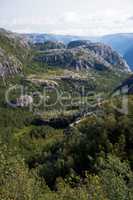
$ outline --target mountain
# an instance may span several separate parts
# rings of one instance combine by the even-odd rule
[[[43,43],[47,41],[57,42],[61,42],[65,44],[66,45],[68,45],[68,43],[73,42],[69,45],[72,45],[74,41],[87,41],[104,43],[105,44],[112,47],[113,49],[123,56],[125,56],[125,55],[133,45],[133,33],[122,33],[118,34],[115,34],[102,36],[98,37],[82,36],[61,35],[47,34],[22,34],[21,36],[31,43],[34,44],[38,43]],[[126,55],[125,59],[127,59],[127,62],[130,63]],[[132,68],[132,64],[130,67]]]
[[[133,70],[133,46],[129,48],[124,55],[124,59],[125,59],[132,70]]]
[[[108,35],[98,38],[97,39],[101,42],[111,46],[114,49],[122,55],[124,55],[129,48],[133,46],[133,33],[123,33],[119,34]]]
[[[72,40],[73,38],[72,36],[58,36],[42,34],[41,36],[46,37],[45,39],[51,38],[51,41],[49,40],[42,43],[29,44],[29,39],[24,35],[10,32],[0,28],[0,72],[1,76],[13,75],[20,72],[25,64],[27,64],[28,55],[31,53],[31,47],[34,52],[32,56],[34,61],[45,63],[51,66],[55,66],[72,69],[80,70],[84,69],[109,70],[124,71],[128,72],[129,68],[127,64],[123,58],[116,52],[110,47],[101,43],[93,43],[88,40],[82,40],[78,38],[78,40],[71,41],[66,45],[58,40],[62,37],[63,41],[65,37],[66,38]],[[28,34],[28,37],[34,39],[33,34]],[[57,41],[54,41],[56,37]],[[39,36],[38,34],[35,36]]]
[[[88,40],[89,37],[85,36],[87,37],[83,36],[79,36],[65,35],[48,34],[40,34],[35,33],[31,34],[21,34],[21,36],[31,43],[33,44],[38,43],[43,43],[47,41],[58,42],[56,41],[64,42],[62,43],[67,44],[72,41],[77,40]]]
[[[115,34],[102,36],[98,37],[84,36],[78,36],[64,35],[46,34],[22,34],[21,36],[25,38],[32,43],[43,43],[46,41],[60,41],[66,44],[70,43],[72,41],[85,40],[89,40],[93,42],[99,42],[104,43],[111,46],[114,49],[122,55],[124,55],[127,50],[133,45],[133,33],[122,33],[118,34]]]
[[[22,70],[23,65],[28,55],[30,47],[29,46],[27,42],[17,34],[7,31],[3,29],[0,29],[0,76],[5,76],[12,75],[18,73],[20,73]]]
[[[49,50],[45,51],[40,51],[35,54],[34,60],[43,63],[45,63],[51,66],[58,66],[67,68],[72,69],[70,68],[79,70],[86,69],[107,70],[129,71],[129,68],[127,64],[123,58],[109,46],[99,43],[91,43],[83,41],[79,41],[72,42],[68,44],[68,48],[56,49]]]

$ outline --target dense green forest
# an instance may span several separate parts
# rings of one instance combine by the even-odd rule
[[[0,184],[0,191],[1,199],[7,200],[16,199],[21,200],[28,199],[26,200],[57,199],[76,199],[78,198],[82,200],[95,199],[118,199],[123,200],[128,199],[132,199],[133,195],[133,176],[132,172],[133,166],[133,158],[132,153],[133,139],[132,135],[133,131],[133,121],[132,117],[133,107],[133,99],[131,94],[128,98],[129,102],[129,114],[127,115],[122,114],[111,107],[110,99],[103,104],[99,111],[95,114],[84,118],[79,124],[75,124],[73,127],[69,126],[72,113],[66,116],[64,111],[58,114],[55,123],[43,124],[46,116],[35,115],[26,108],[12,108],[5,104],[4,94],[6,86],[5,87],[1,81],[0,91],[1,95],[0,106],[1,115],[0,116],[0,139],[1,143],[0,148],[0,175],[1,179]],[[8,81],[14,83],[22,81],[22,80],[16,78]],[[120,99],[116,99],[117,103],[119,104]]]

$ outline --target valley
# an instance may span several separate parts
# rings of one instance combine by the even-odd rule
[[[109,46],[99,42],[92,42],[87,39],[79,38],[74,39],[69,37],[69,41],[64,43],[56,37],[57,42],[51,35],[46,42],[40,37],[33,43],[33,35],[17,34],[1,29],[0,32],[0,145],[0,199],[7,200],[69,200],[89,200],[116,200],[121,200],[132,199],[133,195],[133,133],[133,76],[129,66],[122,56]],[[128,90],[122,93],[123,87],[128,86]],[[123,106],[128,105],[128,113]],[[66,40],[65,35],[63,40]]]

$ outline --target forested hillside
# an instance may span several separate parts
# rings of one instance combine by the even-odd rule
[[[125,85],[132,86],[132,77],[125,60],[109,47],[98,43],[90,43],[84,46],[86,41],[69,44],[68,48],[61,43],[48,42],[44,44],[30,45],[23,37],[1,30],[0,33],[0,178],[0,200],[7,200],[91,200],[133,200],[133,109],[133,97],[130,91],[115,97],[115,93]],[[121,108],[123,101],[123,95],[128,101],[128,112],[121,112]],[[9,62],[9,56],[13,56],[17,63],[12,60]]]

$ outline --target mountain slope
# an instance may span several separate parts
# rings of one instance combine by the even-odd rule
[[[26,60],[29,53],[29,47],[28,43],[24,40],[17,34],[12,33],[7,31],[3,29],[0,29],[0,76],[5,76],[12,75],[18,73],[22,70],[23,65],[25,61]]]

